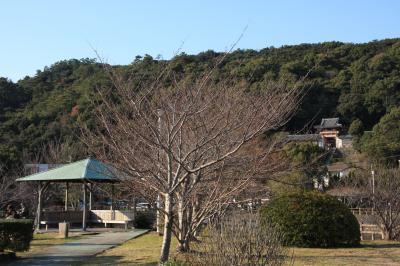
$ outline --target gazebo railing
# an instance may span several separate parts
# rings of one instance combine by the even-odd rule
[[[77,223],[82,222],[83,212],[84,211],[43,211],[41,220],[43,221],[52,222],[65,222],[63,221]]]
[[[133,221],[135,218],[135,212],[132,210],[90,210],[87,217],[89,222],[92,221]],[[42,221],[53,222],[82,222],[83,211],[43,211],[42,216]]]

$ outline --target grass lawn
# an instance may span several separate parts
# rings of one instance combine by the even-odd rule
[[[151,232],[144,235],[138,237],[126,242],[120,246],[110,249],[88,260],[89,261],[82,262],[78,265],[147,265],[156,265],[159,259],[162,242],[162,237],[158,236],[157,232]],[[177,241],[174,237],[171,246],[171,254],[173,254],[177,245]]]
[[[329,249],[307,248],[293,248],[290,250],[294,257],[294,266],[305,265],[314,265],[318,266],[327,265],[344,265],[348,266],[357,265],[367,266],[380,265],[400,265],[400,242],[370,241],[364,241],[361,247],[357,248],[339,248]],[[81,263],[78,265],[156,265],[159,258],[162,238],[158,236],[155,232],[152,232],[131,240],[117,247],[106,251],[87,261]],[[172,257],[174,257],[174,252],[177,245],[176,238],[171,245],[172,253]]]

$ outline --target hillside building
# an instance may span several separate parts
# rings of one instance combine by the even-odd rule
[[[342,130],[342,124],[339,123],[339,118],[326,118],[322,119],[321,124],[314,127],[322,138],[323,139],[324,147],[329,149],[330,148],[336,148],[337,146],[337,140]]]
[[[304,134],[288,135],[287,140],[290,142],[308,142],[317,145],[322,148],[327,149],[331,149],[338,148],[338,149],[345,148],[352,148],[352,136],[344,133],[343,125],[339,123],[339,118],[323,118],[320,125],[315,126],[316,132],[313,134]]]

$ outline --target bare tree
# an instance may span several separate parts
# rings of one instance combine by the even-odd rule
[[[174,231],[179,243],[179,251],[187,251],[190,249],[189,245],[196,235],[205,220],[209,221],[213,219],[220,220],[227,210],[235,206],[242,200],[248,201],[253,199],[262,191],[265,197],[267,189],[264,181],[268,180],[278,172],[287,167],[285,160],[276,160],[276,154],[271,152],[277,144],[280,144],[281,140],[268,141],[261,138],[258,138],[243,147],[236,155],[232,156],[216,168],[211,168],[201,174],[201,182],[195,185],[192,184],[193,180],[190,178],[186,179],[178,189],[176,194],[177,196],[177,220]]]
[[[386,240],[395,240],[400,238],[400,169],[395,168],[393,169],[381,167],[373,172],[374,178],[369,174],[366,174],[366,178],[371,182],[364,182],[367,184],[364,193],[367,194],[370,205],[373,209],[376,216],[376,222],[383,232]]]
[[[356,204],[361,202],[365,206],[371,209],[369,220],[370,220],[380,227],[386,240],[398,240],[400,237],[400,169],[396,168],[389,168],[382,166],[378,166],[372,171],[359,169],[350,176],[341,180],[339,188],[343,193],[351,191],[349,195],[352,200],[350,203]]]
[[[282,82],[270,82],[267,87],[259,91],[249,91],[247,84],[233,80],[217,81],[212,80],[213,69],[194,81],[187,78],[178,78],[167,69],[153,83],[142,82],[137,85],[137,80],[127,79],[112,70],[108,70],[114,87],[107,92],[99,90],[101,100],[95,112],[98,124],[97,128],[87,128],[83,125],[83,140],[97,157],[104,160],[131,177],[126,182],[149,188],[162,196],[163,203],[164,225],[163,241],[160,260],[164,262],[168,259],[176,205],[196,208],[196,195],[209,188],[219,183],[226,184],[226,178],[221,182],[221,169],[234,169],[234,164],[227,168],[228,162],[243,161],[238,166],[248,165],[241,173],[246,173],[241,179],[238,187],[243,187],[249,179],[255,176],[255,170],[266,157],[262,155],[241,154],[240,151],[253,140],[268,130],[278,129],[288,121],[296,109],[304,91],[297,84],[291,86]],[[215,207],[223,201],[219,195],[232,193],[238,186],[234,186],[230,191],[219,192],[209,198]],[[238,178],[240,171],[235,170],[233,176]],[[201,205],[207,204],[202,198]],[[212,189],[208,194],[213,195]]]
[[[20,191],[16,185],[15,180],[20,172],[20,170],[16,171],[11,171],[0,165],[0,209],[4,209],[5,206],[13,202],[21,199],[24,194]]]
[[[82,147],[79,143],[75,143],[70,139],[63,140],[59,139],[54,139],[50,141],[42,144],[39,149],[35,152],[31,153],[24,152],[23,159],[25,163],[38,164],[40,163],[45,164],[60,164],[69,163],[78,158],[80,154],[84,153]]]
[[[281,242],[282,236],[274,226],[267,224],[261,224],[258,214],[246,213],[234,213],[227,217],[217,224],[212,224],[208,227],[208,231],[203,237],[201,242],[197,242],[194,246],[194,251],[185,256],[186,260],[190,265],[199,266],[217,265],[226,266],[256,265],[284,265],[288,254],[288,249],[283,247]]]

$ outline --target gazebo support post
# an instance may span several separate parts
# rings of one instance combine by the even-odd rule
[[[88,182],[90,183],[85,183],[86,190],[89,191],[89,208],[87,209],[92,210],[93,201],[93,197],[92,195],[94,194],[93,189],[93,183],[92,183]]]
[[[69,184],[70,183],[66,182],[65,198],[65,210],[67,213],[68,209],[68,196]]]
[[[114,208],[113,204],[114,206],[114,183],[112,183],[111,186],[112,186],[111,189],[112,189],[111,194],[111,203],[110,210],[113,210]]]
[[[86,193],[86,186],[84,180],[83,182],[83,187],[82,185],[83,191],[83,211],[82,226],[82,230],[85,231],[86,231],[86,226],[87,210]]]
[[[92,194],[93,184],[91,183],[88,185],[90,186],[89,189],[89,210],[92,210]]]

